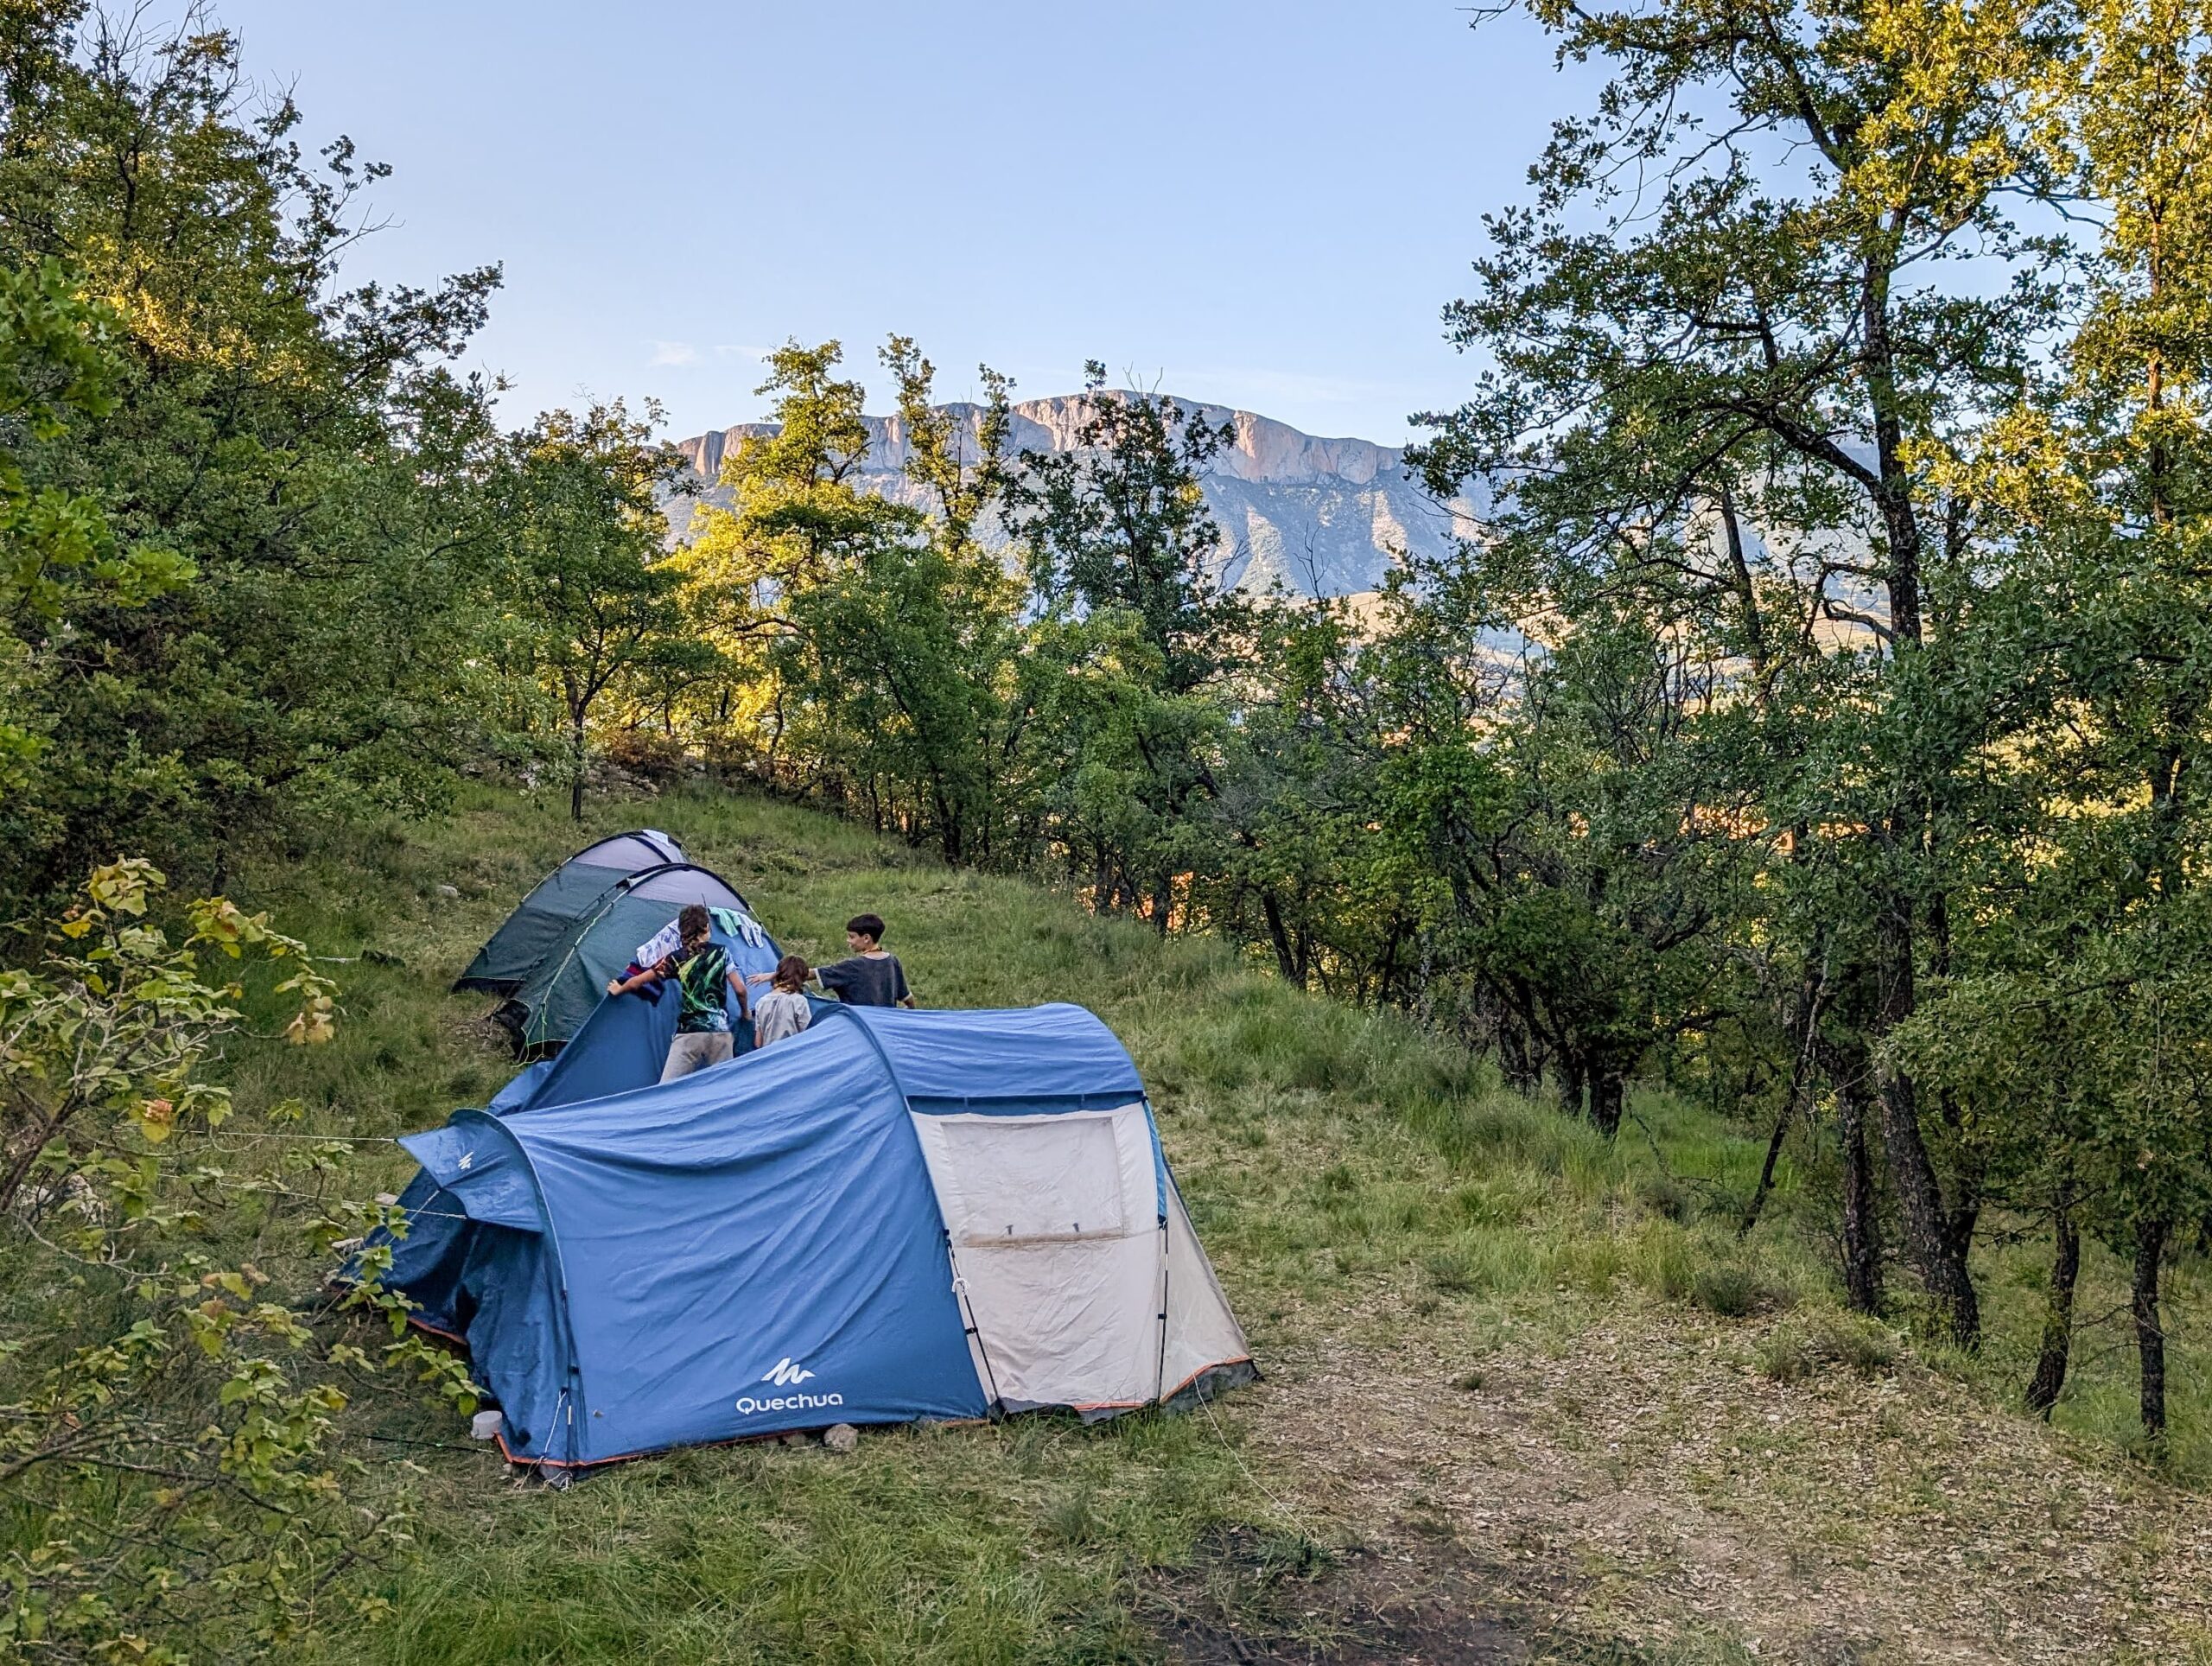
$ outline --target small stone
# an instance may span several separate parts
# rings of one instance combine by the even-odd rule
[[[831,1451],[841,1453],[849,1453],[856,1449],[859,1437],[857,1430],[849,1423],[839,1423],[830,1428],[823,1435],[823,1443]]]
[[[449,884],[441,883],[435,887],[436,893],[441,898],[450,900],[458,900],[461,894],[457,887]]]

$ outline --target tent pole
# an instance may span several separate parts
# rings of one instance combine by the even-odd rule
[[[1159,1315],[1159,1351],[1154,1403],[1159,1403],[1164,1394],[1165,1368],[1169,1300],[1169,1238],[1167,1218],[1163,1214],[1160,1218],[1160,1301]]]
[[[958,1268],[949,1227],[944,1237],[948,1262],[953,1272],[953,1289],[961,1305],[965,1322],[965,1334],[973,1339],[977,1356],[982,1361],[993,1405],[1001,1415],[1005,1412],[1004,1399],[995,1382],[995,1377],[968,1296],[966,1282]]]

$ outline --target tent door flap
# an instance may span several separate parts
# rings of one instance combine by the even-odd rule
[[[1009,1411],[1047,1405],[1096,1408],[1143,1403],[1155,1396],[1159,1383],[1164,1265],[1154,1148],[1146,1108],[1139,1102],[1109,1110],[1020,1115],[912,1115],[950,1244],[953,1264],[975,1332],[978,1372]]]

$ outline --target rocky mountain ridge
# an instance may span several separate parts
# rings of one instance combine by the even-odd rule
[[[1406,474],[1403,450],[1359,439],[1318,437],[1257,413],[1180,399],[1176,403],[1232,431],[1202,482],[1208,503],[1224,535],[1221,578],[1259,589],[1277,582],[1306,595],[1343,595],[1372,589],[1402,556],[1440,556],[1478,530],[1480,505],[1464,496],[1441,503]],[[1090,395],[1065,395],[1021,402],[1013,406],[1009,449],[1047,452],[1072,450]],[[905,422],[894,416],[868,417],[871,447],[857,478],[862,487],[892,500],[920,504],[924,499],[903,473],[909,447]],[[772,424],[741,424],[680,442],[678,447],[705,481],[717,481],[724,461],[749,436],[773,433]],[[982,411],[971,404],[946,404],[972,439]],[[700,493],[706,502],[727,502],[727,492],[712,485]]]

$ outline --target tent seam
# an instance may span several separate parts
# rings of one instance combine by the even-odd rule
[[[581,930],[572,927],[567,934],[570,939],[569,951],[543,986],[549,999],[540,1001],[531,1027],[541,1030],[550,1003],[550,995],[580,952],[583,940],[637,878],[635,873],[611,885],[596,900],[588,917],[579,916],[583,922]],[[525,1049],[543,1040],[542,1033],[537,1036],[525,1035]]]

